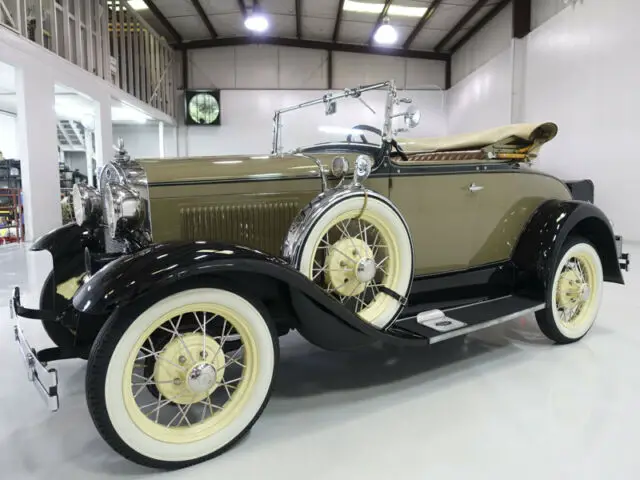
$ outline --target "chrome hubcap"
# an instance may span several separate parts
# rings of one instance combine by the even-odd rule
[[[377,270],[376,263],[374,259],[370,258],[363,258],[358,261],[356,268],[355,275],[359,282],[363,283],[367,283],[373,280],[376,274]]]
[[[206,392],[212,389],[216,382],[216,371],[212,364],[204,363],[199,363],[192,367],[187,376],[187,385],[192,392],[199,394]]]

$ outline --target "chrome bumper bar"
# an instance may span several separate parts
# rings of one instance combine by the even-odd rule
[[[57,370],[53,368],[47,368],[46,363],[42,363],[38,358],[37,352],[31,347],[19,325],[19,314],[23,308],[20,303],[20,291],[18,287],[15,287],[12,295],[9,300],[10,318],[16,320],[14,327],[14,335],[27,371],[27,379],[32,383],[51,411],[56,412],[59,408],[58,385],[58,377]],[[29,312],[35,312],[31,310],[26,310]]]

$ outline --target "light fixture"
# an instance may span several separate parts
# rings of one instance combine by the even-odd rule
[[[144,10],[148,9],[148,7],[144,0],[128,0],[128,4],[132,9],[137,11]]]
[[[244,24],[247,29],[255,32],[262,33],[266,31],[269,27],[269,23],[266,17],[260,12],[254,10],[254,11],[249,12],[245,20]]]
[[[397,32],[393,26],[389,24],[389,20],[388,17],[385,17],[382,24],[376,31],[374,36],[374,40],[378,43],[384,45],[388,45],[396,43],[398,39],[398,35]]]
[[[384,8],[385,3],[369,3],[351,0],[345,0],[343,10],[352,12],[363,13],[380,14]],[[410,6],[390,5],[387,11],[389,15],[394,16],[416,17],[419,18],[425,15],[428,9],[427,7],[414,7]]]

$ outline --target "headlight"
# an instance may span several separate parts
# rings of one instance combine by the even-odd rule
[[[102,211],[100,196],[96,189],[85,184],[74,184],[72,191],[72,199],[74,214],[77,224],[81,226],[91,222],[97,223],[100,219]]]
[[[140,197],[138,193],[125,186],[117,184],[108,184],[105,189],[105,205],[106,209],[105,216],[106,221],[109,232],[112,238],[117,238],[123,231],[137,228],[141,226],[145,219],[145,202]]]

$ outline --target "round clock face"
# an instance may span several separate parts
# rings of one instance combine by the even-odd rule
[[[220,107],[216,98],[212,95],[208,93],[198,93],[191,98],[188,105],[188,114],[195,123],[204,124],[213,124],[218,118],[220,114]]]

